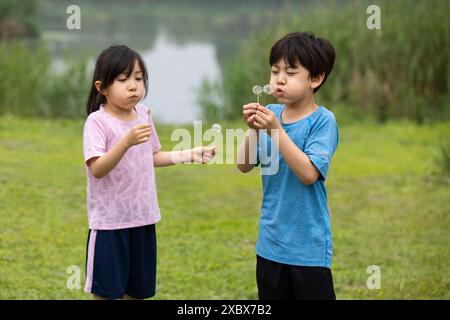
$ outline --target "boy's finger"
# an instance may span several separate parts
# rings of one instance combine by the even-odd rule
[[[270,110],[269,110],[265,107],[260,105],[259,107],[258,105],[257,111],[261,112],[268,115],[270,114]]]
[[[254,125],[255,128],[259,129],[263,129],[263,126],[259,123],[255,121],[253,125]]]
[[[251,109],[257,109],[258,105],[257,103],[253,103],[245,105],[243,107],[244,110]]]
[[[255,113],[255,116],[257,116],[262,119],[267,119],[268,115],[264,113],[259,110]]]
[[[265,119],[261,116],[257,114],[255,116],[255,121],[260,124],[264,124],[265,123]]]

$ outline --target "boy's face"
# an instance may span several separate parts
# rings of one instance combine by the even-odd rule
[[[139,61],[135,61],[134,68],[132,72],[127,79],[127,72],[118,75],[112,84],[108,86],[104,92],[105,95],[109,104],[113,104],[118,107],[123,109],[132,110],[136,105],[142,98],[145,90],[144,87],[143,74],[138,62]]]
[[[316,86],[315,82],[310,79],[310,74],[308,70],[299,64],[292,66],[288,65],[284,59],[279,59],[271,68],[270,84],[273,89],[274,95],[280,103],[288,104],[293,104],[300,100],[302,100],[313,94],[313,90]]]

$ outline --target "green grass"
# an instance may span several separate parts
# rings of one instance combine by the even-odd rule
[[[333,276],[338,299],[450,299],[450,284],[447,274],[450,258],[449,177],[441,174],[432,158],[439,146],[438,138],[450,135],[450,123],[423,126],[396,122],[380,126],[367,124],[340,127],[340,146],[334,158],[327,184],[328,188],[334,238]],[[66,271],[70,265],[81,266],[83,287],[87,222],[85,199],[86,182],[82,156],[82,121],[66,120],[28,120],[7,116],[0,119],[0,299],[90,299],[89,295],[80,290],[67,290],[66,282],[69,275]],[[232,165],[187,165],[156,169],[157,183],[162,219],[157,225],[158,248],[157,299],[257,299],[255,277],[255,249],[261,193],[259,170],[243,175]],[[368,265],[381,266],[381,290],[366,289]],[[169,141],[172,126],[156,126],[164,149],[168,151],[173,143]]]

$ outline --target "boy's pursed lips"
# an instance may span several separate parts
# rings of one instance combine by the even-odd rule
[[[284,94],[284,90],[283,90],[280,88],[276,88],[275,90],[275,94],[276,96],[280,96]]]

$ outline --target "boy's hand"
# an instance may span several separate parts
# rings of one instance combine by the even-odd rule
[[[270,130],[275,129],[281,129],[281,125],[276,116],[272,111],[262,106],[258,106],[254,117],[255,119],[254,126],[258,129],[268,129],[270,135]]]
[[[243,117],[249,127],[253,129],[257,129],[256,128],[254,124],[255,119],[256,111],[258,107],[258,103],[251,103],[243,106]]]
[[[146,124],[140,124],[135,126],[128,131],[123,138],[125,142],[128,147],[146,142],[150,139],[150,135],[152,131],[150,124],[144,123]]]
[[[215,146],[199,146],[201,147],[196,147],[192,149],[192,161],[196,163],[200,163],[204,164],[210,162],[214,157],[216,153],[217,147]]]

